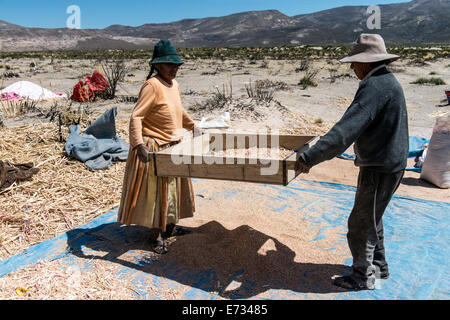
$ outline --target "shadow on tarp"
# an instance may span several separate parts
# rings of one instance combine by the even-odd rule
[[[300,293],[317,293],[322,294],[345,291],[332,285],[330,279],[334,275],[349,271],[349,268],[342,265],[305,263],[294,262],[295,253],[276,239],[244,225],[232,230],[228,230],[215,220],[197,228],[192,228],[194,234],[179,237],[172,243],[168,254],[157,256],[152,254],[149,244],[150,230],[139,226],[122,226],[118,223],[105,224],[91,229],[78,229],[68,232],[67,243],[71,254],[83,259],[101,259],[122,265],[129,270],[128,275],[141,271],[150,275],[169,279],[183,285],[202,290],[212,296],[217,294],[224,298],[237,299],[251,298],[271,289],[292,291]],[[244,252],[230,245],[223,239],[251,239]],[[269,239],[275,243],[276,250],[270,250],[264,256],[257,252]],[[237,288],[225,291],[226,287],[236,279],[240,284]],[[277,273],[271,273],[267,268],[272,266]],[[201,242],[206,236],[210,244]],[[220,250],[220,257],[211,252]],[[230,257],[229,263],[220,259]],[[178,250],[188,246],[188,250]],[[135,254],[138,250],[143,254]]]
[[[442,190],[442,189],[426,181],[419,178],[407,177],[406,177],[402,179],[401,184],[411,186],[417,186],[424,187],[432,189]]]
[[[149,249],[150,229],[135,226],[125,227],[116,223],[117,209],[107,213],[84,226],[30,248],[25,253],[0,262],[0,277],[14,271],[34,264],[41,260],[59,260],[68,265],[78,265],[82,269],[88,269],[91,259],[102,259],[119,266],[117,276],[131,279],[137,293],[135,299],[160,299],[168,289],[183,289],[185,299],[216,299],[220,297],[235,299],[390,299],[396,300],[421,299],[448,299],[450,290],[449,252],[450,228],[450,203],[424,200],[395,195],[384,216],[385,242],[387,258],[390,266],[391,277],[387,280],[377,281],[377,290],[369,291],[347,292],[331,285],[331,277],[336,274],[349,273],[352,262],[351,257],[347,257],[346,265],[299,263],[294,261],[295,253],[284,244],[272,237],[244,225],[230,231],[214,220],[194,229],[194,233],[181,237],[171,244],[169,253],[158,257]],[[346,245],[345,229],[348,216],[353,206],[355,187],[323,182],[298,181],[284,187],[265,185],[252,185],[254,201],[264,201],[265,206],[275,215],[294,215],[296,219],[305,219],[318,236],[312,240],[317,246],[332,253],[334,249],[326,240],[328,233],[337,236],[331,245],[336,247]],[[199,199],[199,205],[204,201],[231,199],[245,201],[249,195],[236,189],[217,192],[206,199]],[[257,252],[266,241],[273,241],[275,249],[262,255]],[[246,250],[242,252],[238,242],[232,240],[247,240]],[[221,250],[220,256],[228,259],[217,259],[217,250]]]

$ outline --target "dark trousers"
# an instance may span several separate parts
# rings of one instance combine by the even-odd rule
[[[371,282],[375,280],[376,269],[387,270],[387,264],[385,255],[383,226],[382,219],[385,210],[391,200],[393,195],[399,186],[405,171],[402,170],[396,173],[382,173],[366,168],[361,168],[359,174],[354,206],[348,221],[348,232],[347,236],[349,247],[353,257],[353,275],[363,280],[371,279]]]

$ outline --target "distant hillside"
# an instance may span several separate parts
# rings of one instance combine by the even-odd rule
[[[306,44],[323,45],[350,44],[362,32],[380,33],[388,44],[415,44],[450,43],[450,0],[416,0],[405,3],[381,5],[381,30],[368,30],[366,23],[368,18],[367,6],[346,6],[305,15],[289,16],[275,10],[244,12],[226,16],[197,19],[187,19],[171,23],[155,24],[147,24],[137,27],[114,25],[104,29],[85,29],[81,30],[59,29],[27,28],[12,24],[5,21],[0,21],[0,47],[2,51],[16,51],[78,49],[151,49],[158,40],[163,38],[170,39],[177,47],[235,47],[297,45]]]

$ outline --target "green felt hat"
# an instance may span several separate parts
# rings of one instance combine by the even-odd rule
[[[150,65],[161,63],[173,63],[178,65],[182,65],[184,63],[179,56],[175,48],[171,43],[170,40],[160,40],[156,45],[154,48],[153,57],[151,61],[150,60]]]

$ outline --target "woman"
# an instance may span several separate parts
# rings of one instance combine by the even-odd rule
[[[182,138],[183,128],[194,131],[194,135],[201,133],[182,106],[179,86],[175,79],[179,67],[183,62],[169,40],[162,40],[157,43],[154,50],[150,73],[140,91],[139,98],[130,119],[130,150],[125,171],[121,201],[118,217],[118,221],[126,225],[138,225],[151,228],[158,233],[152,240],[152,248],[156,253],[163,254],[168,252],[165,238],[175,235],[181,235],[192,232],[190,230],[176,225],[180,219],[192,217],[195,210],[193,191],[191,180],[187,178],[158,177],[154,175],[154,163],[148,153],[162,150],[180,142]],[[152,76],[155,70],[157,76]]]

